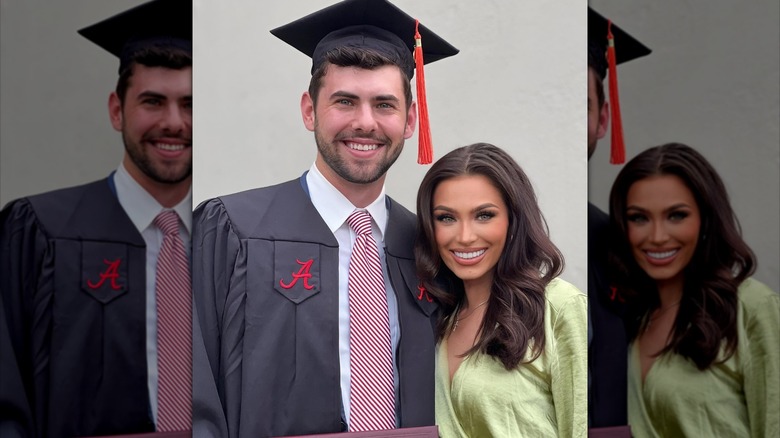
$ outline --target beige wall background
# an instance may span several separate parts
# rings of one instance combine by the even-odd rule
[[[713,1],[653,2],[591,0],[589,4],[654,50],[649,56],[621,65],[618,72],[623,123],[628,159],[647,148],[670,142],[681,142],[696,148],[713,164],[725,182],[734,208],[742,225],[744,237],[758,256],[758,270],[755,277],[766,283],[777,292],[780,288],[780,118],[780,1],[735,2],[724,0]],[[609,164],[609,132],[589,163],[590,200],[606,211],[610,187],[620,167]]]
[[[144,2],[139,0],[70,0],[61,2],[40,0],[0,0],[0,206],[19,197],[92,181],[106,176],[120,164],[123,151],[121,136],[110,125],[107,108],[108,96],[115,87],[119,60],[78,34],[77,30]]]

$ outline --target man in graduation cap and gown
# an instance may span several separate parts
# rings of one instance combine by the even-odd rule
[[[610,288],[606,272],[608,245],[609,216],[589,201],[588,206],[588,254],[589,340],[589,427],[596,428],[627,425],[627,339],[622,317],[622,307],[620,299]],[[614,164],[622,164],[625,160],[617,87],[616,65],[649,54],[650,49],[589,7],[588,12],[588,159],[594,153],[597,143],[605,134],[611,117],[612,122],[611,155],[610,161]],[[606,100],[603,83],[608,73],[611,109]]]
[[[0,436],[56,437],[102,435],[139,432],[188,430],[191,426],[191,298],[187,257],[191,216],[191,2],[181,0],[153,0],[79,31],[83,36],[120,58],[119,78],[116,90],[110,94],[108,107],[111,125],[122,134],[126,152],[118,169],[104,180],[11,201],[0,215]]]
[[[197,321],[193,333],[194,365],[193,436],[257,437],[390,429],[434,425],[434,349],[433,325],[437,306],[421,287],[414,271],[415,216],[385,194],[384,177],[416,127],[417,109],[411,97],[410,80],[415,73],[415,20],[385,0],[345,0],[271,32],[313,59],[311,84],[300,103],[305,127],[314,133],[318,150],[314,164],[300,178],[278,185],[216,198],[199,206],[194,215],[193,254],[193,288]],[[456,54],[456,49],[419,24],[425,62]]]

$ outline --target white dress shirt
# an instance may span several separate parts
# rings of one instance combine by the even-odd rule
[[[345,419],[349,425],[350,406],[349,315],[348,290],[348,268],[353,245],[356,239],[356,234],[347,223],[347,219],[357,208],[320,173],[315,164],[311,166],[306,178],[311,201],[316,209],[336,238],[339,245],[339,347],[341,388]],[[398,303],[387,272],[384,236],[388,220],[388,214],[384,186],[379,197],[366,207],[372,218],[372,234],[377,243],[384,279],[388,304],[389,322],[393,356],[394,384],[397,402],[398,386],[397,349],[400,335],[399,330]]]
[[[122,163],[113,176],[118,200],[123,209],[144,239],[146,246],[146,336],[148,379],[148,389],[153,420],[157,425],[157,397],[158,379],[157,356],[157,333],[155,287],[156,279],[156,265],[163,239],[163,232],[152,223],[159,213],[165,210],[150,194],[137,183],[127,171]],[[189,259],[190,253],[190,239],[192,219],[191,189],[181,202],[172,208],[179,216],[185,227],[180,227],[180,235]]]

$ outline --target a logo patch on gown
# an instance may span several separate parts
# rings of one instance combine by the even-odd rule
[[[308,290],[312,290],[314,288],[309,283],[309,279],[313,276],[310,272],[311,266],[313,263],[313,258],[305,262],[296,259],[296,262],[301,265],[301,269],[297,273],[293,273],[291,281],[285,284],[284,279],[280,279],[279,283],[282,288],[287,289],[292,289],[298,281],[302,279],[303,283],[303,287]]]
[[[82,288],[86,293],[102,303],[106,304],[127,292],[127,249],[125,245],[113,243],[84,241],[82,245],[81,263],[82,281]]]
[[[424,297],[428,302],[433,302],[433,300],[428,292],[422,282],[420,282],[417,287],[419,293],[417,297],[418,301],[422,301]]]
[[[274,288],[288,299],[298,304],[318,293],[320,289],[320,245],[298,242],[275,241],[274,246]]]

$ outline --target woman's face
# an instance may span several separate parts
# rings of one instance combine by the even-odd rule
[[[494,270],[506,243],[509,220],[509,213],[500,192],[487,177],[480,175],[466,175],[448,179],[439,183],[433,194],[433,217],[435,240],[441,257],[446,266],[459,278],[463,280],[466,287],[477,286],[488,286],[492,283]]]
[[[634,257],[641,268],[656,282],[682,282],[684,269],[690,262],[695,251],[699,236],[701,221],[699,209],[692,193],[678,176],[671,175],[657,175],[637,181],[629,188],[626,205],[626,213],[628,237]]]

